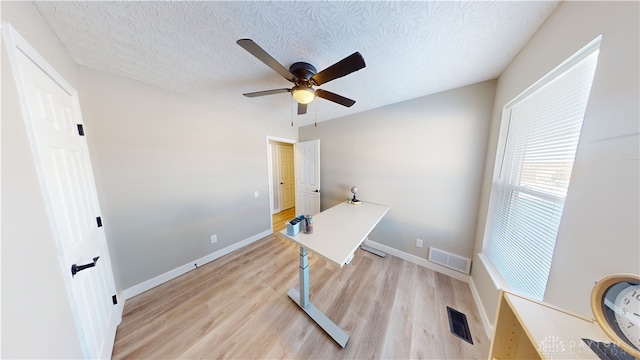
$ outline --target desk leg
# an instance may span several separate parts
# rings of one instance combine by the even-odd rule
[[[300,284],[300,292],[294,288],[293,288],[288,291],[288,295],[293,301],[297,303],[304,312],[313,320],[342,347],[345,347],[349,338],[349,335],[339,327],[309,301],[309,280],[308,257],[308,253],[306,248],[300,246],[300,263],[299,270]]]
[[[299,272],[300,303],[299,305],[304,309],[306,309],[309,303],[309,276],[308,257],[308,253],[306,248],[300,246]]]

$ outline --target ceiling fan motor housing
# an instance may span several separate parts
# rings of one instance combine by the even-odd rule
[[[312,65],[308,63],[304,62],[297,62],[290,65],[289,71],[295,76],[302,82],[310,82],[311,77],[317,73],[317,69]]]

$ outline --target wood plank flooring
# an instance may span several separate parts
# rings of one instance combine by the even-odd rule
[[[118,327],[113,355],[113,359],[167,359],[171,358],[208,359],[226,358],[241,359],[283,358],[292,359],[362,359],[487,359],[489,344],[473,301],[468,284],[392,256],[382,258],[358,249],[351,264],[341,269],[310,253],[310,290],[311,302],[351,336],[347,345],[343,350],[311,320],[286,294],[289,289],[298,286],[298,248],[278,235],[271,235],[256,242],[126,301],[122,323]],[[466,313],[473,338],[473,346],[450,334],[446,305]]]
[[[273,230],[275,234],[279,233],[282,230],[286,228],[286,222],[296,217],[295,207],[288,209],[275,214],[272,216],[273,222]]]

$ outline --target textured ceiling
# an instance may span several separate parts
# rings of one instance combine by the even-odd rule
[[[77,63],[206,100],[219,105],[241,107],[265,116],[293,119],[297,126],[334,118],[490,79],[496,78],[555,8],[558,1],[523,1],[469,2],[433,1],[411,2],[288,2],[237,1],[141,2],[54,2],[36,2],[38,9]],[[307,61],[320,70],[359,50],[368,65],[364,69],[318,87],[357,100],[350,109],[320,98],[310,104],[307,116],[292,116],[297,106],[287,93],[247,99],[241,93],[288,87],[292,85],[235,43],[239,38],[251,38],[287,68],[294,62]]]

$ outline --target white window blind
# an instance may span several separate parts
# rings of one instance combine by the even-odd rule
[[[565,199],[571,176],[573,164],[597,62],[599,42],[594,43],[575,55],[504,107],[491,194],[491,205],[484,251],[512,290],[539,300],[544,296]]]

